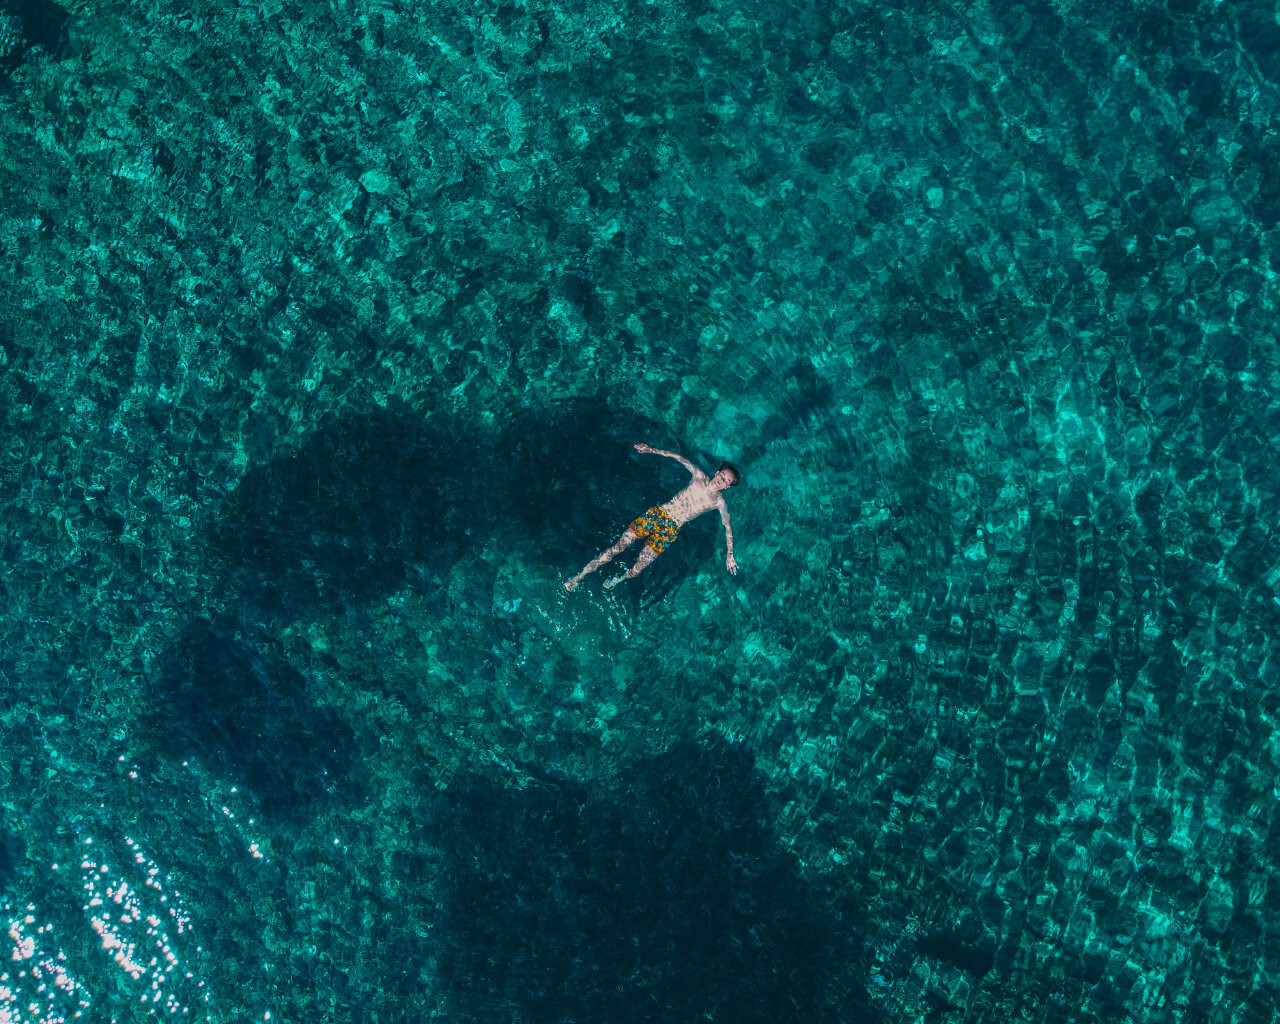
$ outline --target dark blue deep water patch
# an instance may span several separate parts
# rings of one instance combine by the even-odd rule
[[[19,869],[26,850],[26,843],[19,837],[0,826],[0,897],[5,894]]]
[[[442,799],[440,826],[446,860],[440,972],[456,1016],[479,1022],[554,1022],[716,1020],[742,1022],[875,1021],[866,1003],[857,927],[820,882],[802,878],[797,859],[778,844],[763,778],[745,746],[718,742],[676,744],[665,753],[628,766],[616,786],[600,790],[562,778],[546,778],[517,792],[500,788],[477,774],[458,779]]]
[[[405,581],[407,568],[415,563],[439,572],[457,560],[473,531],[478,539],[490,530],[496,511],[478,488],[483,479],[477,461],[479,440],[464,424],[448,417],[427,417],[402,409],[334,418],[308,437],[299,451],[250,470],[233,493],[213,539],[236,591],[258,604],[295,613],[310,607],[339,607],[393,591]]]
[[[528,407],[517,410],[502,435],[501,447],[496,453],[501,467],[494,484],[505,511],[518,522],[528,536],[548,545],[549,554],[556,560],[580,549],[584,537],[588,543],[620,533],[630,518],[669,496],[668,489],[688,479],[686,471],[666,460],[638,457],[632,446],[641,442],[664,448],[674,443],[666,426],[607,396],[582,396],[556,401],[545,407]]]
[[[0,5],[0,72],[13,71],[32,47],[40,47],[53,56],[60,56],[65,46],[70,15],[65,8],[48,0],[4,0]]]
[[[247,788],[266,813],[285,818],[318,810],[326,802],[346,803],[361,798],[367,791],[361,754],[362,734],[337,711],[315,707],[307,698],[307,679],[296,670],[238,640],[230,623],[195,619],[152,676],[149,691],[152,712],[145,724],[155,743],[175,759],[194,758],[215,775]]]
[[[996,938],[977,924],[971,923],[967,927],[929,933],[920,938],[917,947],[922,953],[958,967],[978,978],[982,978],[993,967],[995,960]]]

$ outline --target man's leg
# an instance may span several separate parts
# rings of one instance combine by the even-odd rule
[[[589,562],[579,574],[563,584],[567,591],[572,591],[583,578],[618,555],[638,539],[638,535],[632,530],[628,528],[614,545]]]
[[[624,579],[631,578],[637,575],[658,557],[658,553],[646,545],[631,568],[626,572],[604,583],[605,589],[611,589]]]

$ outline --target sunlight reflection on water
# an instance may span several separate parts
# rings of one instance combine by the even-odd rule
[[[203,951],[191,942],[191,918],[183,898],[169,888],[168,877],[131,837],[117,843],[100,844],[92,836],[80,840],[81,859],[78,864],[85,925],[93,932],[102,951],[128,981],[124,984],[136,1003],[147,1004],[147,1015],[199,1019],[192,1013],[210,999],[207,984],[183,964]],[[63,941],[55,935],[55,926],[35,902],[3,905],[11,948],[9,970],[0,974],[0,1024],[60,1024],[73,1019],[104,1019],[93,1012],[96,991],[121,987],[121,978],[94,985],[106,965],[87,961],[73,964],[77,948],[88,948],[83,935]],[[66,868],[55,863],[49,867],[55,876]],[[114,846],[118,857],[105,852]],[[103,995],[102,1002],[115,1002]]]

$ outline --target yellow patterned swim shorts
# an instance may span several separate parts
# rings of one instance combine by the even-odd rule
[[[678,527],[674,520],[659,506],[654,506],[633,521],[628,528],[645,541],[645,545],[650,548],[658,555],[677,537]]]

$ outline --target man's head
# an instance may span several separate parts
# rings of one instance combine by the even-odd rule
[[[721,489],[736,485],[740,479],[740,474],[736,467],[726,461],[721,463],[713,477],[712,481],[719,484]]]

